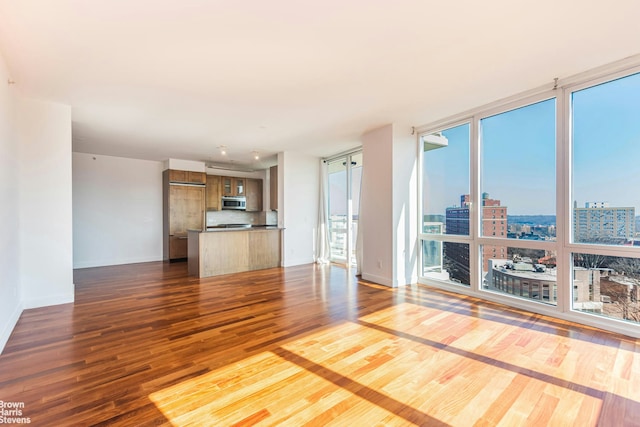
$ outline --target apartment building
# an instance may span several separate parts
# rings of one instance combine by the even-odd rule
[[[635,207],[612,207],[606,202],[586,202],[584,207],[578,207],[574,205],[573,214],[573,223],[574,239],[579,242],[592,243],[611,241],[625,242],[632,243],[635,236]]]
[[[488,193],[482,193],[482,228],[481,232],[482,236],[504,238],[507,234],[507,207],[501,205],[500,199],[491,199]],[[463,235],[469,235],[469,220],[470,194],[460,195],[460,207],[451,207],[446,209],[446,234]],[[507,259],[507,247],[498,245],[483,245],[484,272],[489,269],[489,259]],[[459,259],[468,257],[465,250],[457,244],[451,243],[445,244],[445,250],[452,259]],[[469,280],[469,277],[459,277],[460,280]],[[461,262],[468,264],[468,259]]]

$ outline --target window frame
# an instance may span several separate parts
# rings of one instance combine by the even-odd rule
[[[573,145],[572,134],[572,96],[574,92],[640,73],[640,57],[621,61],[525,92],[416,129],[419,171],[418,196],[422,201],[423,163],[422,136],[446,130],[453,127],[468,123],[470,127],[470,225],[470,236],[440,234],[436,235],[422,233],[423,203],[418,203],[419,215],[419,227],[418,244],[421,249],[423,240],[433,240],[468,244],[470,253],[470,287],[464,287],[422,276],[422,250],[418,251],[419,279],[420,283],[538,313],[584,324],[635,337],[640,338],[640,325],[617,319],[598,316],[573,309],[573,255],[578,253],[640,258],[640,247],[618,246],[578,243],[573,242],[572,178]],[[506,237],[481,236],[481,210],[477,208],[481,193],[481,119],[493,116],[552,98],[556,98],[556,177],[556,241],[541,241],[510,239]],[[525,300],[482,290],[482,245],[529,248],[555,251],[557,266],[557,305],[553,306],[531,300]]]
[[[418,218],[419,222],[418,229],[418,264],[419,262],[418,274],[419,280],[428,280],[439,285],[453,290],[466,289],[473,287],[477,280],[474,276],[476,270],[474,263],[477,257],[473,249],[473,237],[476,225],[471,219],[474,214],[474,208],[473,204],[469,206],[469,235],[445,234],[430,234],[424,233],[423,223],[424,219],[423,203],[421,201],[418,205]],[[439,241],[443,246],[446,242],[467,244],[469,247],[469,267],[470,281],[469,286],[463,285],[457,285],[453,283],[433,278],[426,278],[423,275],[423,241]],[[469,186],[470,196],[472,199],[473,185],[473,170],[474,146],[473,142],[474,138],[474,131],[473,116],[467,117],[460,117],[453,121],[443,122],[427,131],[418,131],[417,136],[418,166],[420,178],[417,185],[418,195],[418,200],[422,200],[423,194],[423,176],[422,172],[424,167],[423,137],[436,133],[445,131],[463,125],[469,125],[469,159],[470,177]]]
[[[568,175],[566,179],[567,208],[569,209],[566,227],[568,232],[568,238],[565,246],[572,252],[583,253],[593,253],[591,252],[583,252],[596,247],[601,253],[603,251],[610,252],[612,256],[618,256],[640,258],[640,247],[619,246],[609,245],[602,245],[595,243],[580,243],[574,242],[572,233],[573,227],[573,210],[570,202],[573,188],[572,174],[573,144],[573,129],[571,128],[572,108],[572,94],[576,92],[636,74],[640,74],[640,64],[638,66],[600,76],[571,85],[565,87],[564,91],[566,95],[564,108],[567,112],[567,127],[565,135],[567,145],[566,156]],[[640,211],[635,213],[640,216]]]

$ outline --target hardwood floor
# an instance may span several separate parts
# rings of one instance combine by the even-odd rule
[[[250,425],[331,426],[417,425],[490,426],[613,426],[640,425],[640,341],[418,285],[394,290],[360,281],[340,267],[310,265],[284,269],[272,269],[199,280],[186,275],[186,264],[150,263],[79,270],[75,273],[76,303],[25,311],[0,358],[0,401],[22,405],[18,410],[36,426],[99,425],[246,426]]]

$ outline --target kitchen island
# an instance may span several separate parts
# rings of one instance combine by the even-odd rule
[[[216,228],[205,230],[188,230],[188,274],[199,278],[276,267],[281,266],[281,235],[282,229],[275,227],[228,228]]]

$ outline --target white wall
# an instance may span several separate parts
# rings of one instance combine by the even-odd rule
[[[163,163],[159,162],[80,153],[73,153],[73,268],[81,268],[162,260],[162,177]]]
[[[0,223],[3,229],[0,233],[0,353],[4,347],[22,311],[22,305],[20,299],[19,248],[19,176],[18,143],[15,135],[14,98],[13,93],[17,87],[5,84],[10,77],[3,58],[0,55]]]
[[[235,171],[226,169],[208,168],[207,166],[206,171],[207,175],[229,176],[233,177],[246,178],[265,179],[265,175],[268,176],[268,169],[264,170],[250,171]]]
[[[278,155],[278,182],[280,190],[278,200],[278,224],[286,229],[283,232],[283,267],[312,263],[315,261],[315,240],[317,224],[319,183],[319,166],[320,158],[292,152],[283,152]]]
[[[73,152],[73,268],[81,268],[162,260],[162,171],[169,166],[180,170],[205,171],[204,163],[175,159],[159,162]],[[207,174],[265,179],[266,171],[246,172],[221,170],[206,168]],[[211,213],[221,216],[234,214],[225,211]],[[251,221],[234,221],[266,223],[264,219]],[[212,224],[226,221],[216,221],[207,219]],[[247,214],[255,216],[263,214]]]
[[[168,169],[182,170],[186,171],[201,172],[205,172],[206,167],[204,162],[186,160],[176,159],[169,159],[163,163],[163,170]]]
[[[393,148],[393,215],[395,251],[393,255],[396,262],[396,270],[394,274],[394,279],[397,285],[403,285],[417,282],[418,278],[417,269],[418,254],[417,250],[418,224],[418,204],[419,199],[417,190],[418,178],[418,162],[416,137],[410,134],[411,126],[404,126],[394,123]]]
[[[362,232],[363,247],[362,278],[394,288],[417,281],[417,188],[417,152],[415,138],[402,129],[408,128],[390,124],[366,133],[362,136],[363,148],[363,168],[360,227]]]
[[[25,308],[29,308],[70,302],[74,300],[72,239],[72,170],[71,135],[71,108],[66,105],[21,98],[18,103],[17,115],[20,167],[19,205],[20,209],[19,233],[20,243],[19,248],[21,287],[21,297]]]
[[[359,230],[362,234],[363,258],[361,269],[363,279],[389,286],[395,286],[393,276],[394,266],[393,247],[393,194],[392,190],[393,176],[393,125],[387,125],[366,133],[362,136],[363,150],[363,174],[362,181]]]

